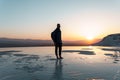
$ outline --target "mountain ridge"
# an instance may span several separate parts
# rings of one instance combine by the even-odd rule
[[[120,46],[120,33],[116,33],[114,34],[110,34],[106,36],[100,41],[98,43],[92,44],[95,46]]]
[[[37,40],[29,39],[22,39],[8,38],[0,38],[0,47],[26,47],[39,46],[53,46],[54,45],[52,40],[41,40],[35,39]],[[63,41],[63,45],[66,46],[84,46],[89,45],[85,43],[85,42],[81,40],[79,41]]]

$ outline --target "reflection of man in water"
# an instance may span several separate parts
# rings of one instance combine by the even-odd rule
[[[64,80],[62,76],[62,67],[63,69],[62,61],[60,60],[56,60],[55,67],[55,71],[54,71],[52,80]]]
[[[62,44],[61,35],[60,24],[57,24],[57,28],[51,33],[51,37],[54,43],[55,47],[55,54],[57,58],[58,59],[62,59],[61,52],[62,48]],[[59,57],[58,54],[58,49],[59,51]]]

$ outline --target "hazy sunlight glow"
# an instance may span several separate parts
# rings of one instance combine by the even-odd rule
[[[84,38],[88,40],[92,40],[99,36],[101,33],[102,31],[103,33],[104,28],[103,24],[98,23],[102,20],[92,19],[95,17],[90,18],[92,17],[84,17],[83,21],[82,19],[81,22],[80,26],[79,30],[80,30],[79,34],[83,36]]]
[[[86,36],[87,40],[91,40],[95,38],[92,36]]]
[[[120,0],[0,0],[0,26],[0,39],[1,37],[10,38],[31,39],[38,39],[47,40],[51,40],[50,33],[56,28],[56,24],[59,23],[61,24],[62,38],[62,40],[70,41],[68,40],[74,41],[81,40],[85,41],[85,40],[89,41],[93,41],[104,37],[109,34],[116,33],[120,33],[120,4]]]

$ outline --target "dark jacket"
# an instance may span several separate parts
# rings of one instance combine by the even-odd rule
[[[61,30],[58,28],[57,28],[52,32],[52,36],[51,34],[53,42],[56,44],[62,44],[61,34]]]

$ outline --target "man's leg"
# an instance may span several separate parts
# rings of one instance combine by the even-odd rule
[[[62,50],[62,45],[59,45],[59,56],[62,60],[61,52]]]
[[[58,59],[58,55],[57,51],[58,47],[59,46],[55,45],[55,54],[57,59]]]

